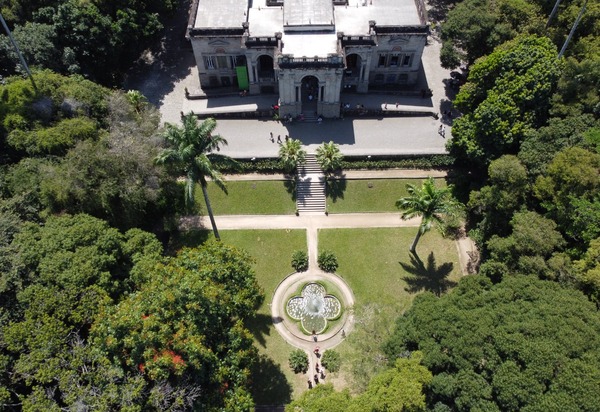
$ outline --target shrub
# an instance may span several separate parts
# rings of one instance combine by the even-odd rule
[[[292,370],[296,373],[306,373],[308,370],[308,356],[304,351],[300,349],[295,349],[297,350],[292,351],[289,358],[289,365]]]
[[[341,357],[339,353],[332,350],[328,350],[323,353],[321,361],[322,365],[330,372],[339,372],[341,365]]]
[[[454,165],[454,159],[451,155],[442,155],[406,156],[384,156],[382,157],[374,156],[368,160],[363,157],[345,157],[341,164],[342,169],[346,170],[359,169],[367,169],[371,170],[395,168],[418,169],[429,169],[450,167]]]
[[[301,272],[306,271],[308,268],[308,256],[306,252],[302,250],[298,250],[293,253],[292,258],[292,263],[291,261],[292,266],[296,271]]]
[[[429,169],[450,167],[454,166],[454,159],[451,155],[441,155],[405,156],[377,156],[367,159],[363,156],[359,157],[344,157],[340,164],[341,168],[345,170],[367,169],[371,170],[395,168],[418,169]],[[259,158],[261,159],[250,160],[238,159],[238,167],[234,168],[225,166],[220,167],[221,172],[226,173],[283,173],[284,169],[277,158]]]
[[[319,254],[318,259],[318,265],[320,269],[326,272],[335,272],[339,265],[336,257],[334,253],[329,251],[324,251]]]

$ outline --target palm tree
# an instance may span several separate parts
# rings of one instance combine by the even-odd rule
[[[293,173],[296,168],[301,164],[305,162],[306,155],[306,151],[302,149],[302,144],[300,140],[294,139],[290,139],[281,145],[279,150],[279,154],[280,160],[285,170],[290,173]]]
[[[323,171],[327,173],[334,171],[341,168],[343,157],[340,151],[339,146],[332,141],[328,143],[323,142],[323,144],[316,149],[316,158]]]
[[[136,90],[128,90],[126,96],[128,101],[134,109],[137,114],[140,114],[143,108],[147,103],[147,99],[140,91]]]
[[[434,223],[443,224],[445,217],[455,215],[458,211],[459,203],[453,198],[451,193],[452,187],[440,188],[436,188],[433,177],[429,177],[423,183],[420,188],[412,184],[407,185],[408,196],[402,198],[396,201],[396,205],[402,212],[401,216],[403,220],[409,219],[420,215],[422,218],[417,234],[409,251],[416,255],[416,246],[421,236],[430,229]]]
[[[195,201],[194,197],[196,183],[200,184],[216,240],[220,239],[207,191],[207,177],[211,179],[217,186],[227,193],[221,173],[217,170],[214,163],[223,163],[237,164],[234,160],[221,154],[213,153],[214,150],[219,151],[221,145],[227,145],[227,141],[219,135],[214,135],[213,132],[216,127],[215,119],[209,118],[200,123],[195,115],[191,112],[182,118],[183,127],[166,123],[164,137],[172,147],[163,150],[156,158],[158,164],[174,164],[180,172],[185,174],[186,179],[185,192],[185,199],[187,207],[193,205]]]

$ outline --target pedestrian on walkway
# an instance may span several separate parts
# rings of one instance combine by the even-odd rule
[[[319,383],[319,377],[316,373],[313,378],[316,385],[317,384]]]
[[[444,125],[440,124],[438,130],[438,134],[442,135],[442,132],[443,126]]]
[[[285,135],[285,141],[288,142],[290,138],[289,139],[289,135]]]
[[[312,381],[310,379],[307,381],[308,385],[308,389],[312,389],[313,387]]]
[[[444,126],[442,126],[441,130],[441,134],[444,139],[445,137],[445,135],[446,131]]]
[[[280,144],[282,144],[281,136],[279,134],[277,138],[277,143]]]
[[[270,132],[270,139],[273,144],[275,142],[273,132]]]

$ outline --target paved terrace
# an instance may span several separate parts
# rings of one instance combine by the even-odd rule
[[[355,156],[382,155],[435,154],[446,153],[445,145],[451,134],[451,119],[420,115],[411,117],[398,117],[327,119],[321,124],[293,122],[290,126],[269,119],[235,120],[219,119],[217,131],[228,140],[229,144],[222,152],[235,158],[274,157],[278,155],[279,145],[270,141],[270,133],[283,138],[287,135],[302,141],[309,152],[313,152],[320,143],[331,140],[339,144],[343,154]],[[185,98],[185,88],[193,94],[199,91],[198,72],[191,51],[180,45],[179,55],[171,51],[173,60],[151,63],[146,76],[131,80],[126,87],[139,89],[151,102],[159,107],[163,122],[179,124],[181,113],[193,112],[200,115],[212,113],[249,112],[268,109],[277,102],[277,95],[213,97],[199,100],[189,100]],[[416,94],[409,95],[372,93],[368,94],[342,93],[341,101],[353,107],[360,105],[372,110],[382,110],[399,111],[427,112],[438,114],[450,109],[453,92],[445,86],[450,72],[439,67],[440,42],[430,38],[430,43],[425,49],[420,83],[415,88]],[[418,92],[422,89],[431,89],[434,96],[422,98]],[[447,129],[445,138],[438,134],[438,128],[443,123]]]

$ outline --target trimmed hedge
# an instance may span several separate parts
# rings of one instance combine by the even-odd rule
[[[410,169],[432,169],[453,167],[455,160],[451,155],[439,154],[441,155],[407,156],[384,156],[380,157],[372,156],[370,159],[365,156],[355,157],[345,157],[342,162],[342,170],[348,170],[366,169],[369,170],[381,170],[397,168]],[[230,168],[225,168],[219,169],[224,173],[262,173],[266,174],[277,173],[285,173],[284,169],[281,164],[278,158],[261,158],[253,161],[248,159],[238,159],[239,167],[237,170]]]
[[[398,168],[411,169],[426,169],[445,168],[454,166],[455,158],[449,155],[440,154],[442,155],[416,156],[397,156],[373,157],[366,159],[365,156],[357,157],[345,157],[342,163],[342,169],[348,170],[359,169],[365,169],[372,170]]]
[[[309,363],[307,354],[303,350],[299,349],[295,349],[290,353],[289,360],[289,367],[296,373],[306,373],[308,370],[308,365]]]
[[[336,271],[339,265],[336,257],[334,253],[330,251],[322,251],[318,256],[317,262],[320,269],[326,272],[332,273]]]
[[[332,350],[326,350],[322,356],[321,363],[328,371],[333,372],[339,372],[341,365],[341,358],[340,354],[336,351]]]
[[[297,250],[293,253],[292,257],[292,261],[291,263],[293,268],[298,272],[303,272],[307,270],[309,265],[309,261],[308,256],[306,252],[302,250]]]

